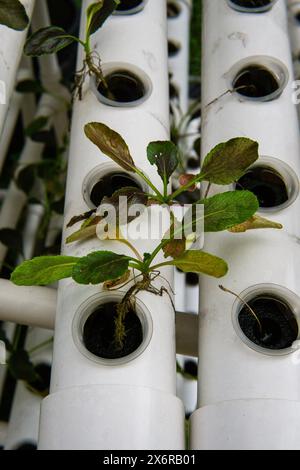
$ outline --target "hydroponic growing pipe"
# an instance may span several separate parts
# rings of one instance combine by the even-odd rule
[[[258,193],[261,215],[280,222],[285,226],[281,231],[264,230],[238,234],[206,234],[205,248],[226,259],[229,265],[229,273],[221,282],[227,288],[239,294],[245,301],[258,303],[263,320],[263,330],[269,334],[262,337],[244,303],[218,288],[219,282],[200,276],[200,289],[198,410],[192,415],[191,448],[196,449],[299,449],[300,433],[299,354],[299,284],[300,248],[298,242],[299,232],[299,135],[296,109],[292,101],[293,72],[288,34],[285,1],[269,2],[269,10],[259,12],[236,9],[238,1],[204,0],[203,81],[202,157],[206,155],[212,147],[233,137],[244,136],[258,141],[260,158],[241,185]],[[273,175],[268,186],[266,175]],[[269,310],[278,312],[270,317]],[[248,330],[249,321],[252,327]]]

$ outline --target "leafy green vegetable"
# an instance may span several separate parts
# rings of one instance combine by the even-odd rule
[[[169,182],[170,178],[174,172],[177,168],[179,163],[179,152],[177,147],[174,143],[167,141],[159,141],[155,142],[151,142],[147,148],[147,153],[148,159],[151,165],[157,165],[158,173],[166,186]]]
[[[45,285],[50,284],[62,279],[67,278],[72,276],[73,268],[80,258],[65,256],[40,256],[42,257],[37,257],[23,263],[14,270],[11,276],[11,281],[17,285],[23,286],[40,285]]]
[[[24,51],[26,55],[34,57],[43,55],[55,53],[73,43],[77,39],[68,35],[65,30],[59,27],[54,26],[50,26],[41,29],[35,32],[27,41],[25,45]]]
[[[204,274],[219,278],[226,275],[228,268],[227,264],[224,260],[220,258],[205,252],[197,250],[186,251],[181,257],[175,259],[168,264],[173,265],[185,272],[203,273]]]
[[[119,255],[109,251],[98,251],[90,254],[80,259],[78,263],[74,267],[72,276],[75,281],[80,284],[99,284],[109,280],[119,279],[128,269],[130,258],[123,255]]]

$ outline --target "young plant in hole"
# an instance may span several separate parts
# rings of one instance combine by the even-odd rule
[[[162,182],[162,191],[156,187],[142,171],[136,166],[126,143],[120,135],[102,123],[94,123],[85,125],[85,134],[99,149],[123,169],[140,177],[152,191],[151,195],[137,188],[127,187],[118,191],[110,198],[105,198],[99,207],[84,214],[74,216],[69,223],[69,227],[80,221],[84,221],[81,228],[67,238],[67,243],[77,242],[93,236],[99,236],[99,227],[105,228],[107,224],[105,217],[98,215],[107,202],[114,208],[117,215],[117,230],[112,232],[104,230],[106,239],[120,242],[130,249],[132,256],[119,254],[109,251],[97,251],[80,258],[71,256],[39,257],[23,263],[13,273],[11,279],[16,285],[46,285],[64,278],[72,277],[78,284],[104,284],[105,288],[114,289],[128,284],[132,270],[134,274],[133,283],[124,296],[117,309],[115,341],[121,349],[125,336],[124,319],[132,307],[137,294],[141,291],[147,291],[156,295],[171,294],[165,287],[157,288],[153,283],[160,275],[160,269],[166,266],[174,266],[185,272],[204,273],[218,278],[224,276],[228,269],[225,261],[201,250],[189,250],[189,244],[199,236],[195,229],[200,221],[204,221],[204,232],[215,232],[233,229],[245,231],[259,226],[281,228],[281,225],[262,219],[264,224],[260,224],[255,215],[258,208],[257,198],[250,191],[231,191],[200,199],[187,210],[182,221],[177,221],[171,210],[172,206],[177,205],[176,197],[187,191],[193,190],[199,182],[207,181],[211,184],[229,185],[237,180],[258,159],[258,143],[246,138],[235,138],[216,146],[206,157],[199,174],[185,177],[182,186],[172,193],[168,191],[170,179],[178,165],[178,149],[172,142],[166,141],[151,142],[146,150],[150,165],[155,165]],[[141,253],[127,240],[122,235],[121,219],[123,208],[120,197],[125,196],[127,212],[134,203],[139,203],[146,207],[160,205],[166,209],[170,217],[170,227],[166,234],[151,253]],[[156,258],[163,251],[166,261],[156,263]],[[200,215],[197,209],[199,204],[204,208]],[[129,218],[127,213],[126,223],[131,222],[135,217]],[[242,227],[246,222],[248,227]]]
[[[0,25],[4,25],[10,28],[19,31],[23,31],[27,27],[29,23],[29,19],[23,4],[18,0],[0,0]]]
[[[26,42],[24,51],[27,56],[35,57],[55,53],[75,42],[79,43],[84,48],[85,56],[82,69],[77,72],[75,76],[75,84],[74,93],[78,95],[79,99],[82,99],[82,88],[87,75],[95,77],[97,85],[101,85],[108,89],[107,84],[101,68],[101,60],[98,53],[91,48],[91,37],[104,23],[107,19],[114,11],[119,4],[119,0],[98,0],[90,5],[87,9],[86,14],[87,18],[85,36],[84,40],[68,34],[64,29],[54,26],[43,28],[35,32]]]

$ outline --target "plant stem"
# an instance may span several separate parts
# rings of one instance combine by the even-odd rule
[[[161,202],[165,202],[165,199],[161,192],[157,189],[154,185],[142,171],[135,167],[134,168],[135,173],[140,176],[148,185],[155,193]]]
[[[191,179],[186,185],[182,186],[169,196],[169,200],[173,200],[174,199],[194,185],[202,181],[203,180],[201,176],[201,174],[199,174],[194,177],[196,178]]]
[[[118,239],[119,242],[125,244],[127,246],[128,246],[138,259],[139,261],[143,262],[143,259],[141,255],[138,251],[128,240],[124,239]]]
[[[211,188],[211,183],[209,183],[205,193],[204,198],[205,200],[208,196],[209,192]]]
[[[219,288],[223,291],[232,295],[239,299],[248,309],[256,320],[259,326],[260,331],[261,335],[263,334],[263,330],[262,325],[258,317],[254,311],[246,301],[245,301],[237,294],[221,285],[219,285]]]

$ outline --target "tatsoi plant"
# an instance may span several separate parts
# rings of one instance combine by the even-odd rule
[[[165,266],[175,266],[185,272],[201,273],[220,278],[227,273],[228,267],[225,261],[213,255],[197,249],[188,250],[189,243],[195,241],[198,235],[195,230],[200,218],[204,223],[204,232],[216,232],[226,230],[241,232],[254,228],[266,227],[282,228],[281,225],[259,218],[255,214],[259,207],[257,197],[249,191],[229,191],[210,197],[205,197],[190,207],[180,222],[171,214],[169,231],[151,253],[139,253],[135,247],[122,236],[122,226],[118,223],[121,210],[120,198],[125,196],[127,203],[127,210],[137,202],[145,207],[156,205],[164,206],[169,212],[173,205],[179,205],[175,198],[186,191],[194,190],[198,183],[205,181],[210,184],[229,185],[239,179],[258,158],[258,143],[246,138],[235,138],[216,146],[205,158],[200,173],[196,175],[184,175],[181,179],[182,185],[176,191],[169,193],[168,189],[171,176],[176,171],[179,161],[177,148],[172,142],[166,141],[151,142],[147,149],[147,156],[150,164],[155,165],[162,182],[162,190],[158,189],[140,169],[136,166],[126,143],[120,135],[102,123],[93,122],[85,125],[85,134],[100,150],[126,171],[137,175],[143,179],[152,192],[147,193],[137,188],[129,187],[120,189],[109,198],[104,197],[99,208],[80,215],[75,215],[69,223],[69,227],[80,221],[84,220],[82,227],[67,238],[67,243],[77,242],[98,234],[98,228],[105,218],[99,215],[102,204],[110,204],[118,214],[117,229],[113,235],[108,231],[107,239],[120,241],[132,250],[132,256],[119,254],[109,251],[97,251],[80,258],[68,256],[40,257],[24,262],[13,273],[11,279],[16,285],[46,285],[64,278],[72,277],[78,284],[102,284],[109,289],[123,286],[129,281],[132,270],[134,274],[133,283],[118,306],[118,315],[116,321],[116,342],[121,348],[125,337],[124,319],[139,291],[147,291],[156,295],[170,294],[165,287],[157,288],[152,282],[160,276],[160,269]],[[156,262],[156,257],[162,251],[166,259],[164,262]],[[200,215],[196,208],[200,203],[205,210]],[[127,218],[128,223],[133,219]]]
[[[0,25],[4,25],[12,29],[19,31],[25,30],[29,23],[29,19],[27,15],[26,11],[22,3],[18,0],[0,0]]]
[[[77,72],[75,76],[75,93],[78,93],[79,98],[82,99],[82,86],[87,75],[95,77],[98,86],[101,82],[107,89],[107,84],[101,68],[101,61],[97,52],[92,50],[91,45],[91,35],[101,28],[104,23],[113,12],[120,2],[117,0],[98,0],[90,5],[87,9],[86,14],[87,20],[86,24],[85,39],[83,40],[69,34],[62,28],[54,26],[45,27],[35,32],[26,42],[24,51],[27,56],[35,57],[55,53],[75,42],[79,43],[84,48],[85,56],[82,69]]]

